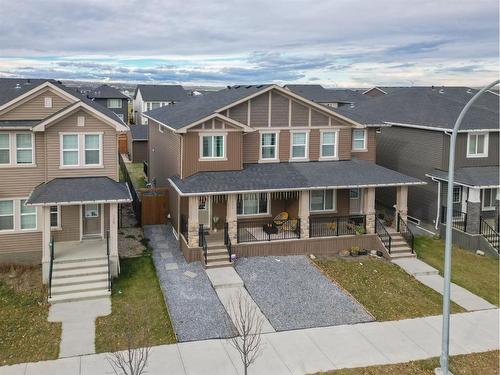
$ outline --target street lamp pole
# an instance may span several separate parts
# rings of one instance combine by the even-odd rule
[[[444,283],[443,302],[442,346],[442,350],[440,360],[440,368],[436,369],[435,374],[448,375],[449,340],[450,306],[450,291],[451,269],[452,243],[452,229],[453,191],[456,141],[458,130],[466,114],[475,101],[486,91],[490,89],[494,86],[500,83],[500,80],[496,80],[476,93],[464,107],[461,112],[456,121],[451,135],[449,153],[449,168],[448,175],[447,198],[446,220],[445,243]]]

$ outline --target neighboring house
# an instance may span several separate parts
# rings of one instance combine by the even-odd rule
[[[149,121],[149,179],[154,185],[169,187],[169,203],[172,228],[188,261],[200,259],[208,266],[227,265],[228,252],[243,256],[290,254],[323,254],[357,246],[363,249],[384,249],[376,233],[376,229],[388,245],[389,236],[394,236],[392,255],[413,255],[398,234],[387,234],[375,217],[375,189],[384,186],[391,186],[398,190],[397,205],[399,218],[406,220],[407,187],[424,182],[375,164],[376,147],[374,127],[362,125],[323,106],[276,85],[236,86],[169,106],[150,111],[145,114]]]
[[[141,115],[147,111],[179,102],[185,100],[190,96],[190,92],[186,90],[180,85],[154,85],[138,84],[134,94],[133,102],[134,122],[139,125],[147,124],[147,118]]]
[[[130,125],[130,133],[128,137],[128,148],[129,158],[132,162],[136,163],[140,163],[148,160],[148,129],[147,125]]]
[[[90,100],[76,91],[52,80],[17,79],[0,79],[0,262],[4,264],[19,263],[42,264],[43,283],[50,282],[49,275],[59,275],[51,284],[52,301],[85,297],[108,295],[108,272],[115,276],[119,270],[117,234],[118,222],[118,204],[132,200],[126,184],[118,182],[117,138],[120,133],[129,130],[114,113]],[[82,275],[91,275],[82,279]]]
[[[416,220],[431,223],[438,229],[443,215],[442,206],[446,206],[447,175],[450,133],[459,114],[466,103],[477,91],[466,87],[413,87],[399,89],[392,93],[373,98],[353,108],[341,109],[340,113],[362,124],[378,124],[391,126],[383,128],[377,139],[377,162],[384,166],[428,182],[428,185],[411,187],[408,205],[408,215]],[[489,231],[488,225],[498,229],[498,221],[499,177],[499,96],[488,91],[472,107],[462,123],[457,140],[455,168],[456,172],[456,182],[453,193],[456,227],[462,229],[454,237],[460,245],[470,248],[483,248],[479,234]],[[393,192],[386,195],[385,204],[390,205]],[[498,241],[493,244],[498,248]]]
[[[124,94],[117,89],[108,85],[104,84],[89,92],[88,92],[87,96],[95,102],[115,113],[125,124],[128,124],[128,107],[129,97]]]
[[[356,103],[367,99],[360,91],[349,89],[327,89],[320,85],[302,84],[290,84],[283,86],[286,88],[297,94],[302,96],[312,101],[329,107],[336,108],[348,105],[352,106]]]

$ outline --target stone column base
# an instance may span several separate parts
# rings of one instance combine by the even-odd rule
[[[375,232],[375,213],[367,213],[366,216],[366,233],[369,234],[374,234]]]
[[[237,221],[228,221],[228,231],[229,237],[231,241],[231,244],[236,244],[237,242]]]
[[[300,238],[302,239],[306,239],[310,237],[309,222],[309,217],[300,217]]]

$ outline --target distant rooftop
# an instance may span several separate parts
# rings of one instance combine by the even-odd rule
[[[137,93],[140,89],[142,99],[145,101],[179,101],[186,100],[189,96],[189,91],[185,90],[181,85],[154,85],[138,84],[134,94],[134,99],[137,95]]]
[[[128,97],[117,89],[111,86],[104,84],[91,91],[87,94],[89,98],[102,99],[128,99]]]
[[[368,99],[362,95],[362,91],[353,89],[337,89],[325,88],[321,85],[299,84],[289,84],[284,86],[293,92],[317,103],[344,103],[348,104],[358,102]]]

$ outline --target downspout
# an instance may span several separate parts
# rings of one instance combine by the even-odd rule
[[[439,226],[439,220],[441,212],[440,213],[441,201],[441,181],[434,178],[431,178],[432,181],[437,182],[438,186],[437,203],[437,211],[435,223],[435,229],[437,230]]]

